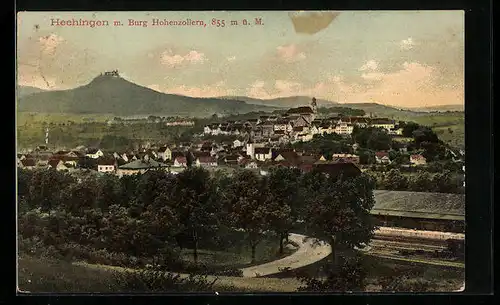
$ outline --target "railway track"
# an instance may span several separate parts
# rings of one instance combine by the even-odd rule
[[[368,246],[372,249],[378,249],[382,248],[382,249],[405,250],[419,250],[430,251],[432,252],[436,250],[441,251],[446,249],[446,245],[437,245],[433,244],[415,243],[406,241],[406,242],[386,240],[379,240],[375,239],[370,242]]]

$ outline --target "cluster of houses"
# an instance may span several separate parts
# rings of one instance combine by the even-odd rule
[[[147,118],[136,118],[134,117],[130,118],[116,117],[112,119],[107,121],[108,126],[119,124],[120,125],[131,125],[136,124],[153,123],[157,124],[162,123],[166,126],[194,127],[195,123],[194,121],[189,119],[174,118],[170,118],[151,116]]]
[[[299,168],[305,171],[309,171],[315,166],[323,164],[351,164],[359,168],[360,158],[357,154],[334,154],[328,156],[310,152],[266,146],[262,143],[256,143],[251,140],[245,141],[235,140],[231,144],[217,143],[206,141],[188,146],[167,146],[143,148],[133,152],[111,152],[98,149],[77,149],[69,151],[58,151],[53,153],[40,147],[29,153],[17,155],[18,168],[30,169],[41,168],[71,171],[86,169],[94,170],[100,173],[111,173],[120,176],[141,173],[151,169],[163,169],[177,174],[188,167],[188,160],[192,161],[192,166],[200,166],[208,169],[227,168],[243,168],[256,170],[263,174],[267,172],[269,168],[276,166]],[[391,160],[388,152],[376,152],[375,157],[377,164],[390,164]],[[415,166],[426,164],[425,159],[421,154],[410,155],[410,163]]]
[[[17,155],[18,167],[27,169],[40,168],[53,168],[57,170],[71,170],[91,169],[101,173],[113,173],[120,176],[140,173],[155,168],[163,168],[174,173],[178,173],[187,167],[189,159],[193,165],[208,168],[231,167],[240,167],[259,170],[263,173],[271,166],[283,166],[300,168],[306,171],[319,164],[351,164],[358,167],[361,158],[355,154],[335,154],[327,156],[312,152],[283,149],[283,142],[308,141],[316,134],[335,133],[342,135],[350,135],[354,126],[365,128],[371,126],[385,129],[396,137],[402,133],[392,120],[361,117],[344,117],[318,118],[315,98],[310,106],[289,109],[283,116],[263,116],[243,122],[229,122],[205,126],[204,133],[212,135],[240,135],[238,139],[219,142],[205,141],[201,140],[193,143],[182,143],[178,145],[146,145],[142,148],[126,152],[109,152],[98,149],[79,147],[70,151],[61,150],[53,153],[48,151],[47,147],[42,146],[28,153]],[[376,164],[391,164],[389,152],[380,151],[375,154]],[[416,166],[427,164],[425,158],[419,154],[410,155],[410,164]],[[353,144],[353,152],[357,151],[357,144]],[[403,144],[399,151],[406,151]]]
[[[392,135],[402,135],[402,129],[397,126],[394,120],[383,118],[353,117],[334,116],[321,118],[317,113],[317,108],[316,101],[314,98],[310,106],[292,108],[282,115],[260,116],[259,118],[242,121],[228,121],[221,123],[208,124],[204,128],[204,135],[221,135],[250,136],[257,141],[283,144],[301,141],[309,141],[313,139],[314,135],[332,134],[333,133],[346,136],[351,135],[355,126],[362,128],[371,127],[382,128]]]

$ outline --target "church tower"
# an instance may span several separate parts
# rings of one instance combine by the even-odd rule
[[[317,114],[317,104],[315,96],[314,98],[313,96],[311,104],[311,108],[313,112],[313,114],[311,116],[311,122],[316,118]]]
[[[317,111],[317,104],[315,96],[314,98],[313,96],[311,104],[311,108],[315,114]]]
[[[250,159],[254,159],[255,157],[255,144],[252,135],[250,135],[248,140],[246,144],[246,154],[252,158]]]

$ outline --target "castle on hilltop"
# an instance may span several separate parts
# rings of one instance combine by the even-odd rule
[[[108,71],[104,72],[104,75],[107,76],[119,77],[119,75],[118,70],[111,70],[113,71]],[[102,73],[101,74],[102,76]]]

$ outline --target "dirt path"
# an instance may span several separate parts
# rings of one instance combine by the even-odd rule
[[[289,240],[297,244],[299,248],[292,254],[284,258],[264,264],[250,267],[242,269],[243,273],[243,277],[216,276],[208,276],[208,280],[218,279],[215,285],[224,286],[232,286],[246,290],[273,292],[294,292],[301,284],[296,278],[259,278],[256,276],[264,276],[279,273],[281,268],[295,269],[312,264],[328,256],[331,252],[330,244],[310,238],[303,235],[291,233],[289,236]],[[76,262],[72,264],[93,268],[118,271],[123,272],[136,272],[141,270],[114,266],[90,264],[84,262]],[[183,277],[188,277],[188,274],[179,274]]]
[[[243,273],[243,277],[253,277],[270,275],[280,273],[282,268],[287,268],[291,270],[306,266],[314,263],[328,256],[331,252],[331,248],[329,244],[319,240],[316,244],[314,239],[306,239],[305,241],[306,236],[298,234],[291,233],[288,240],[292,241],[298,245],[297,251],[287,257],[264,264],[250,267],[242,269]]]

